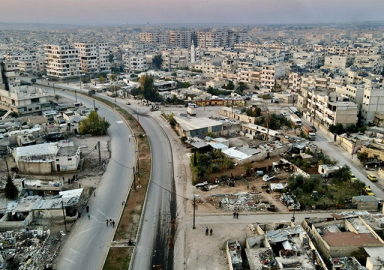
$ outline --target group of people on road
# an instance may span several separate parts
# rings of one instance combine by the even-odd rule
[[[112,226],[114,229],[115,225],[115,221],[111,219],[107,220],[109,219],[106,219],[106,224],[108,228],[108,224]]]
[[[213,232],[212,228],[209,230],[207,226],[205,230],[205,235],[209,235],[209,232],[211,237]]]
[[[233,214],[233,218],[234,218],[238,219],[239,215],[239,213],[238,212],[234,212]]]
[[[73,184],[74,182],[79,180],[79,179],[78,175],[73,175],[73,177],[72,178],[68,178],[67,184],[68,183],[69,184]],[[65,179],[63,176],[63,181],[65,181]]]

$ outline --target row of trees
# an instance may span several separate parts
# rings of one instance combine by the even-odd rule
[[[355,133],[359,131],[361,132],[365,132],[367,128],[366,126],[363,126],[359,128],[354,124],[350,125],[345,128],[344,127],[342,124],[339,123],[335,125],[330,125],[328,129],[329,131],[338,135],[345,133]]]

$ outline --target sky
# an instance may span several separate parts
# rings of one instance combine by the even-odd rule
[[[282,24],[315,23],[370,21],[384,20],[384,0],[378,0],[62,0],[2,0],[0,12],[0,22],[25,23],[74,24],[106,25],[145,24],[153,25],[170,23],[175,24],[217,23],[230,24]]]

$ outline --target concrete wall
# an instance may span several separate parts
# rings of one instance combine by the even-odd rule
[[[52,173],[52,162],[26,162],[20,161],[16,163],[21,173],[40,174],[48,174]]]

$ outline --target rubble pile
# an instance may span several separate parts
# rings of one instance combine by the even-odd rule
[[[234,194],[219,194],[211,195],[211,200],[208,200],[217,205],[219,205],[223,211],[274,211],[274,205],[270,205],[267,201],[263,201],[263,196],[250,193],[246,192],[242,192]]]
[[[23,229],[16,231],[8,231],[0,234],[0,261],[4,269],[36,270],[39,269],[53,269],[53,262],[57,255],[60,243],[65,234],[61,232],[55,233],[51,233],[50,230],[44,231],[42,227],[39,227],[35,230],[29,230]]]

